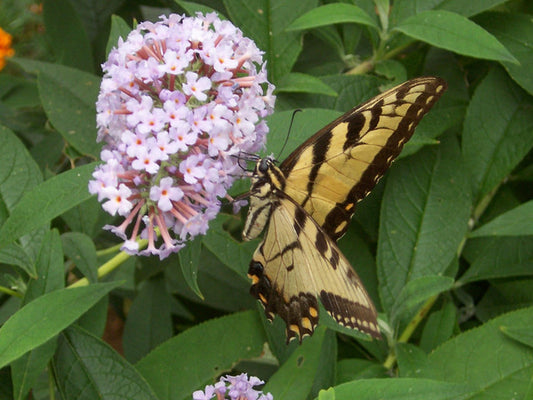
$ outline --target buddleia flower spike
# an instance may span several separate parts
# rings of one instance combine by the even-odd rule
[[[133,254],[155,254],[163,258],[183,247],[185,241],[206,232],[209,220],[215,217],[220,207],[219,198],[227,197],[227,190],[240,171],[236,155],[242,152],[256,152],[263,147],[268,129],[263,118],[272,112],[275,98],[272,94],[274,87],[268,82],[262,53],[251,39],[244,37],[241,31],[228,21],[221,21],[215,13],[186,17],[178,15],[162,16],[158,22],[143,22],[113,49],[103,67],[104,74],[97,103],[98,140],[105,142],[101,155],[103,163],[97,167],[89,184],[89,191],[97,195],[107,213],[124,217],[119,226],[105,226],[124,240],[123,250]],[[139,236],[149,240],[148,248],[140,252],[136,240]]]

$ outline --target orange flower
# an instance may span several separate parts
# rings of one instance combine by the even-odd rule
[[[0,69],[1,71],[4,67],[6,62],[4,58],[10,57],[14,55],[14,51],[11,47],[12,38],[10,34],[6,32],[1,28],[0,29]]]

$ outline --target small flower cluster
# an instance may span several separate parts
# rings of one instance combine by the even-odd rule
[[[0,28],[0,71],[4,68],[6,63],[5,59],[14,55],[14,51],[11,47],[12,39],[11,35]]]
[[[221,197],[229,197],[226,192],[235,178],[243,174],[238,163],[240,153],[256,152],[263,147],[268,129],[263,118],[272,112],[275,98],[272,94],[274,87],[267,80],[262,54],[251,39],[242,36],[242,32],[228,21],[222,21],[213,13],[189,18],[173,14],[155,23],[143,22],[112,50],[103,68],[105,72],[97,104],[98,139],[106,142],[101,154],[104,163],[96,168],[88,191],[97,195],[107,213],[126,217],[119,226],[105,226],[126,241],[122,249],[132,254],[156,254],[163,258],[183,247],[186,240],[206,232],[209,222],[219,211]],[[138,236],[149,239],[148,249],[140,252],[136,240]]]
[[[207,385],[204,391],[195,391],[192,396],[193,400],[209,400],[216,396],[216,400],[230,399],[233,400],[273,400],[273,397],[271,393],[264,394],[260,391],[253,389],[253,387],[265,383],[257,377],[252,376],[248,379],[247,373],[240,374],[242,375],[234,376],[226,375],[225,377],[221,377],[219,382],[214,385]]]

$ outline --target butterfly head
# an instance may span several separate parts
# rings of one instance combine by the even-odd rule
[[[275,163],[276,161],[272,155],[265,157],[258,160],[255,167],[253,175],[259,177],[264,177],[272,167]]]

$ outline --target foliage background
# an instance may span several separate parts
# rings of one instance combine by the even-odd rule
[[[533,278],[533,70],[533,6],[527,1],[482,0],[460,1],[364,0],[323,5],[317,0],[298,2],[250,0],[209,1],[205,2],[46,0],[40,6],[29,1],[4,0],[0,5],[0,26],[13,35],[17,55],[0,74],[0,143],[3,150],[0,177],[0,399],[92,399],[96,398],[184,399],[223,373],[244,371],[268,381],[263,390],[280,399],[368,399],[453,399],[530,398],[533,394]],[[285,346],[283,323],[278,319],[270,326],[248,291],[247,266],[257,242],[240,243],[242,216],[223,213],[212,223],[208,234],[162,262],[153,258],[131,258],[120,254],[115,239],[100,228],[113,221],[87,193],[87,183],[98,156],[94,106],[99,86],[100,63],[120,35],[127,35],[133,20],[156,19],[159,14],[215,9],[242,29],[267,55],[270,79],[278,87],[276,113],[268,119],[271,131],[267,152],[278,156],[293,108],[301,108],[284,154],[333,118],[384,89],[412,77],[435,74],[448,80],[449,90],[420,125],[402,155],[369,197],[359,204],[353,223],[339,245],[361,276],[379,310],[387,341],[369,342],[321,317],[323,322],[312,338]],[[235,186],[234,193],[245,192],[248,182]]]

